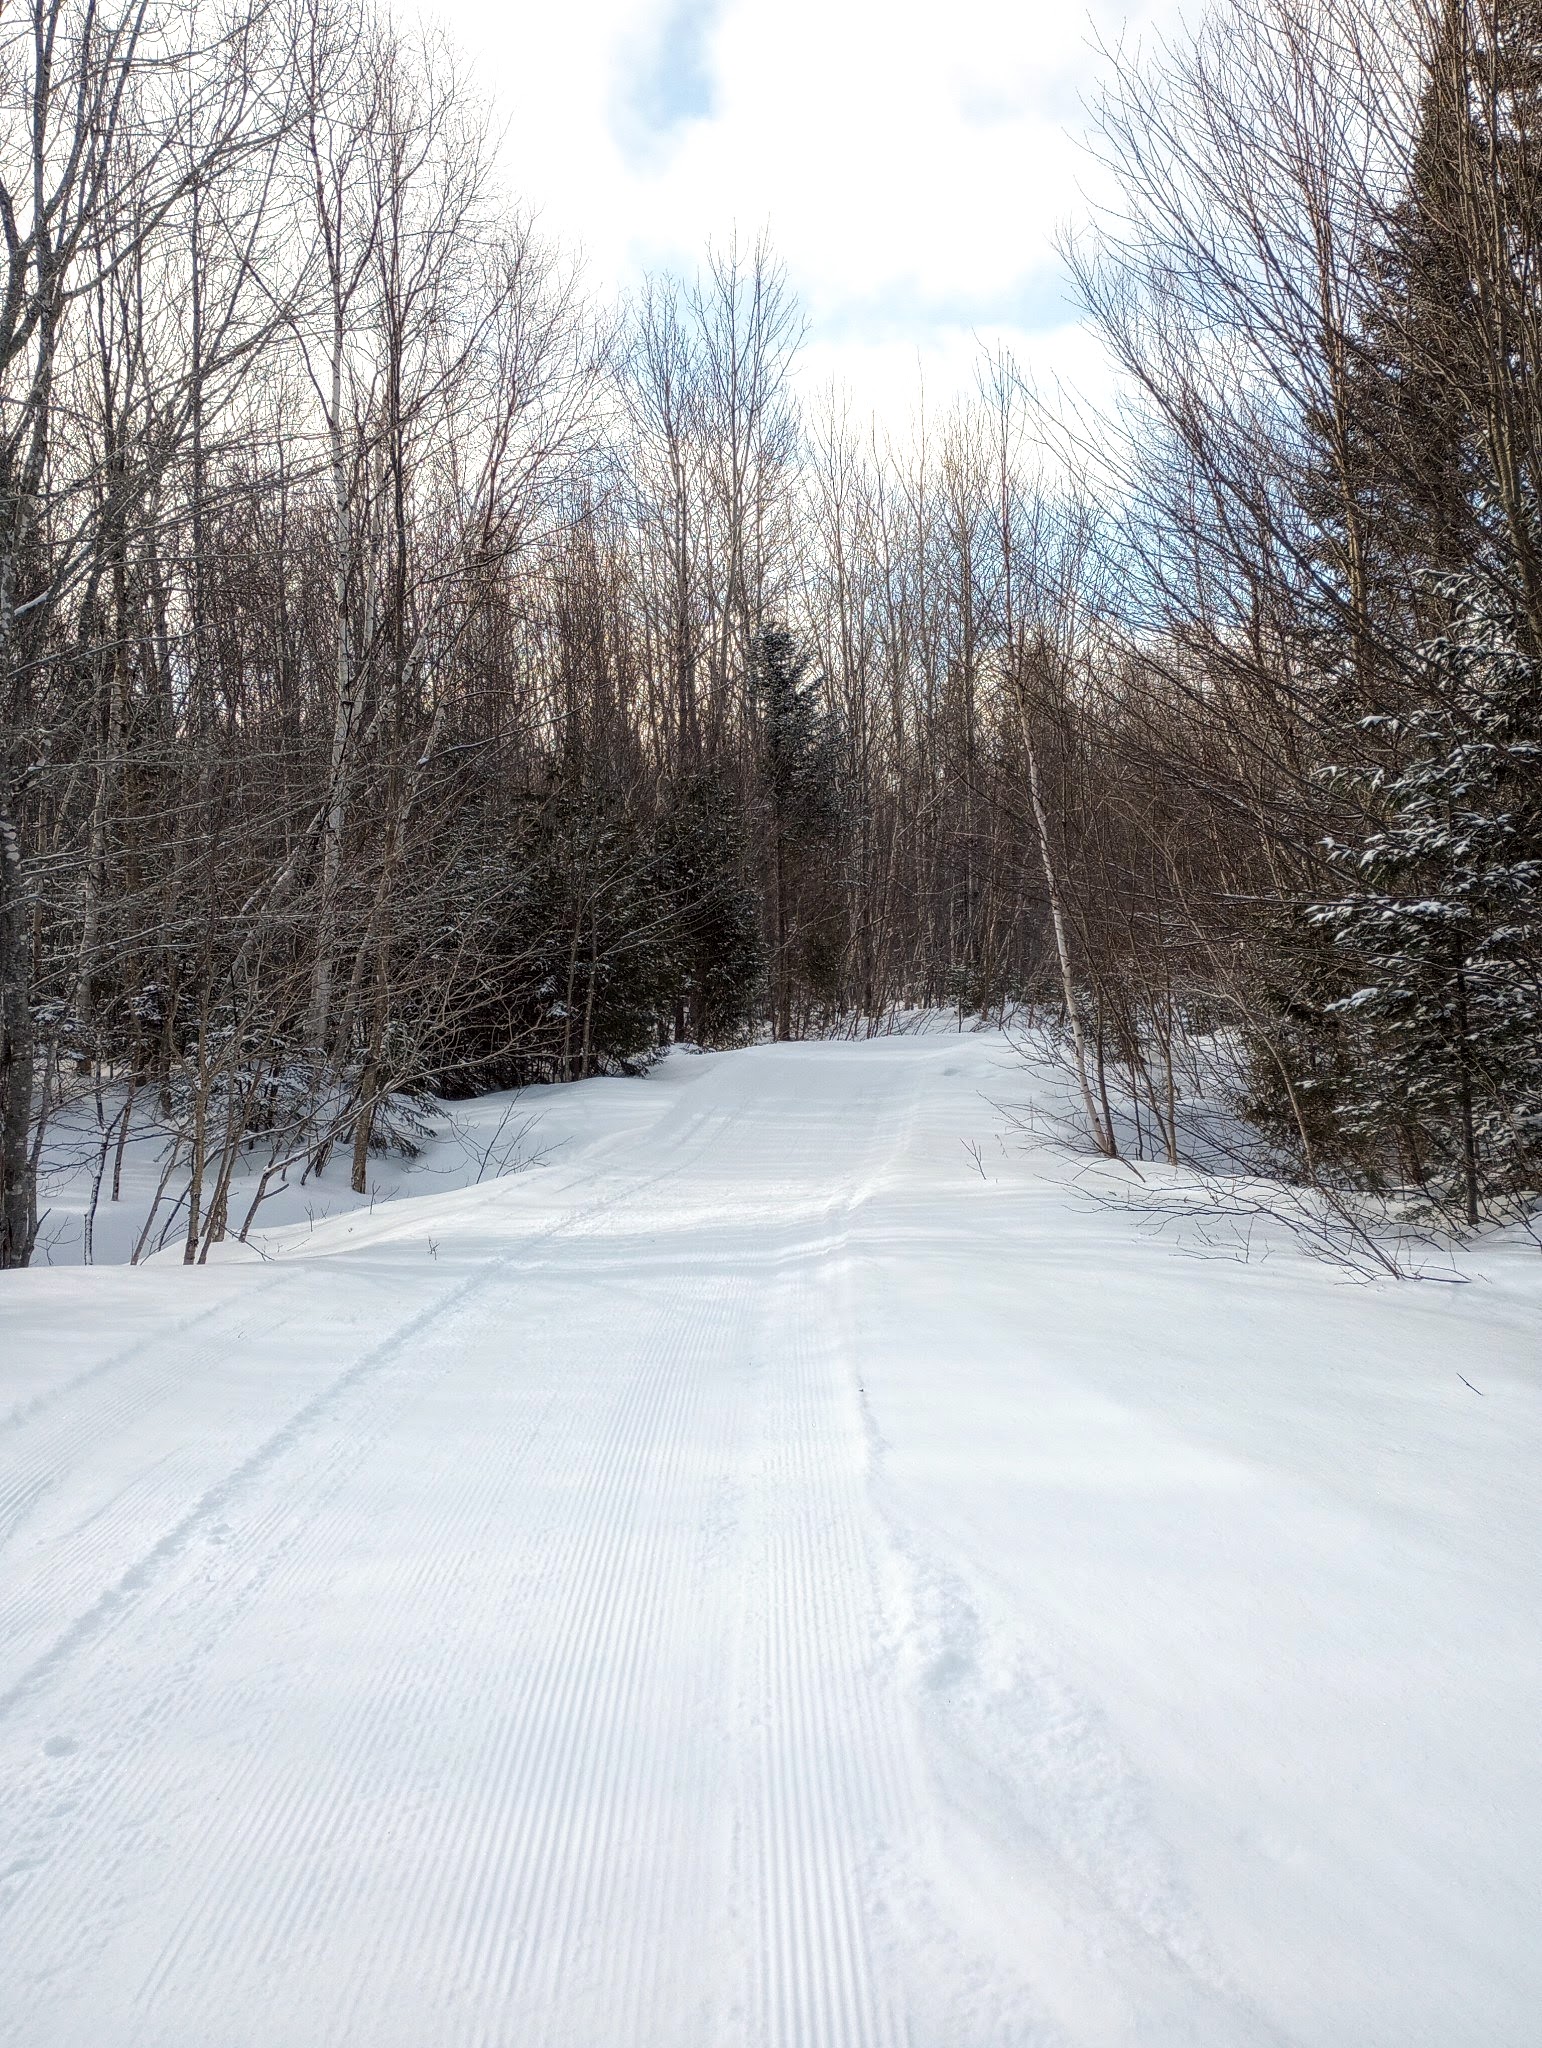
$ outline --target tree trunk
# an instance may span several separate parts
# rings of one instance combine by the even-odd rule
[[[31,945],[25,870],[12,804],[0,802],[0,1268],[23,1267],[29,1262],[36,1230],[35,1175],[29,1141],[34,1085],[35,1038],[30,1002]]]
[[[1036,841],[1045,881],[1060,980],[1080,1094],[1099,1150],[1107,1157],[1117,1157],[1117,1148],[1111,1125],[1102,1115],[1091,1084],[1085,1030],[1077,993],[1063,897],[1042,794],[1038,758],[1024,693],[1019,683],[1018,702]]]

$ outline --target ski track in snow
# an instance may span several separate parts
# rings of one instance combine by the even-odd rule
[[[1288,1804],[1185,1818],[1184,1719],[1150,1678],[1151,1645],[1077,1624],[1077,1573],[1106,1591],[1099,1528],[1063,1475],[1101,1431],[1137,1519],[1170,1482],[1179,1524],[1149,1510],[1155,1572],[1171,1527],[1220,1512],[1239,1568],[1211,1590],[1221,1708],[1245,1715],[1278,1677],[1246,1668],[1257,1594],[1248,1544],[1316,1560],[1317,1533],[1277,1535],[1273,1494],[1251,1521],[1246,1414],[1225,1446],[1141,1403],[1150,1360],[1097,1394],[1035,1378],[1066,1314],[1018,1247],[1027,1213],[1061,1214],[1060,1190],[1022,1181],[1004,1211],[960,1171],[958,1121],[978,1131],[1000,1046],[903,1041],[668,1062],[652,1121],[628,1119],[552,1169],[270,1239],[269,1262],[46,1277],[26,1327],[57,1332],[57,1375],[0,1415],[0,1743],[8,1784],[0,1859],[0,2041],[26,2048],[1103,2048],[1283,2048],[1523,2048],[1542,1988],[1522,1891],[1539,1858],[1506,1837],[1470,1914],[1377,1844],[1333,1839],[1327,1876],[1306,1869]],[[1528,1725],[1536,1631],[1504,1647],[1489,1680],[1498,1731]],[[126,1316],[124,1341],[71,1340],[71,1313],[100,1299]],[[1482,1831],[1485,1808],[1451,1760],[1455,1830]],[[953,1442],[976,1360],[985,1425]],[[1529,1337],[1507,1301],[1508,1362],[1524,1375]],[[1324,1624],[1311,1612],[1286,1622],[1298,1663]],[[1354,1313],[1429,1320],[1370,1289]],[[1502,1598],[1505,1567],[1477,1564],[1475,1599]],[[1535,1404],[1510,1408],[1504,1429],[1540,1441]],[[1152,1599],[1151,1644],[1189,1624]],[[1325,1762],[1326,1802],[1365,1759]],[[1238,1906],[1239,1871],[1276,1912]],[[1244,1277],[1227,1315],[1255,1314]],[[1401,1917],[1403,1952],[1374,1956]],[[1307,1273],[1312,1300],[1349,1298]]]

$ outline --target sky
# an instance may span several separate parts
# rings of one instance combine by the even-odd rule
[[[652,266],[694,271],[708,240],[768,231],[810,322],[800,374],[806,384],[845,386],[857,408],[902,424],[924,379],[928,407],[970,384],[980,349],[1004,343],[1042,380],[1061,377],[1088,394],[1101,382],[1097,348],[1079,325],[1053,245],[1057,226],[1084,215],[1096,171],[1076,141],[1101,67],[1093,40],[1148,37],[1169,0],[970,0],[515,0],[429,0],[423,11],[447,26],[494,104],[509,182],[565,243],[582,245],[597,285],[622,290]]]

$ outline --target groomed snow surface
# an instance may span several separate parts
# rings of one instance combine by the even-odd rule
[[[1010,1131],[1002,1106],[1052,1099],[1058,1085],[987,1033],[672,1056],[647,1078],[552,1090],[543,1161],[509,1177],[280,1229],[208,1266],[31,1270],[1,1291],[0,2041],[46,2048],[1045,2048],[1049,2047],[1535,2048],[1542,2020],[1542,1258],[1501,1247],[1468,1286],[1362,1284],[1280,1244],[1245,1261],[1087,1194],[1083,1160]]]

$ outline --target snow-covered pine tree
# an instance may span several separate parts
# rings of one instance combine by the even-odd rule
[[[1363,836],[1326,841],[1327,858],[1342,891],[1313,909],[1312,920],[1347,958],[1358,987],[1328,1006],[1362,1044],[1353,1082],[1336,1106],[1347,1137],[1399,1141],[1425,1187],[1477,1223],[1486,1203],[1535,1191],[1542,1177],[1542,662],[1525,648],[1511,608],[1478,578],[1441,579],[1452,625],[1420,650],[1426,702],[1405,714],[1363,721],[1388,764],[1371,770],[1327,770],[1324,777],[1361,801],[1367,820]]]

